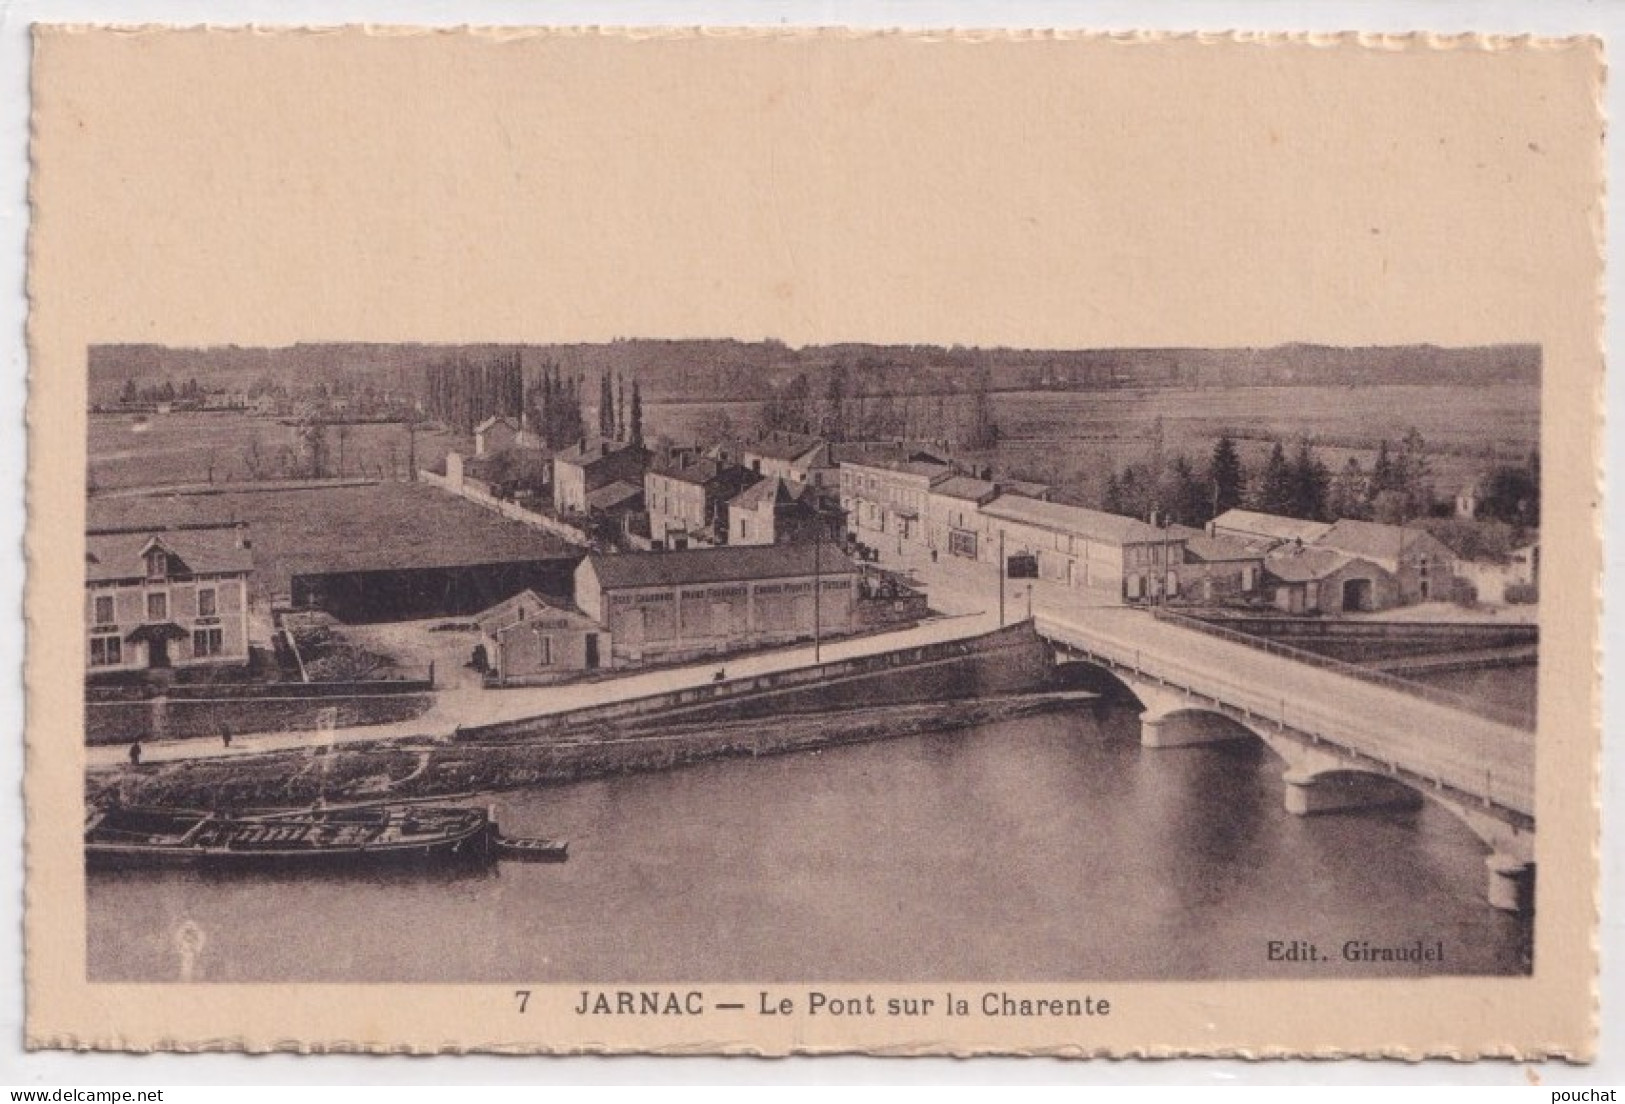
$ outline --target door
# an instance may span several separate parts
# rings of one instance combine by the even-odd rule
[[[599,636],[595,633],[590,633],[585,635],[585,667],[589,670],[597,669],[600,663],[599,648]]]
[[[171,665],[168,648],[168,640],[155,634],[148,642],[148,656],[150,668],[167,668]]]
[[[1345,580],[1343,584],[1342,609],[1346,612],[1356,612],[1371,609],[1371,580],[1362,578]]]

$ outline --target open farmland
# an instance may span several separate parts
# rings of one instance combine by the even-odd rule
[[[128,414],[93,413],[89,417],[87,482],[97,490],[249,481],[258,478],[280,478],[293,473],[298,457],[297,429],[274,418],[226,411],[175,413],[142,417]],[[330,476],[406,476],[409,448],[407,428],[398,422],[342,426],[342,466],[340,425],[327,426]],[[454,448],[469,449],[468,442],[445,431],[419,430],[415,438],[418,467],[431,467]]]
[[[1002,472],[1048,481],[1094,500],[1107,471],[1147,459],[1156,420],[1161,417],[1165,456],[1184,454],[1204,464],[1221,432],[1235,432],[1245,465],[1253,471],[1263,464],[1271,439],[1279,438],[1289,447],[1306,432],[1316,442],[1317,456],[1335,472],[1353,455],[1368,469],[1383,437],[1394,447],[1413,425],[1428,442],[1437,492],[1447,496],[1497,462],[1522,463],[1539,442],[1539,388],[1528,383],[1497,383],[1480,387],[1399,385],[1227,387],[1001,392],[991,398],[1004,440],[986,459]],[[755,428],[761,404],[754,402],[648,404],[646,416],[649,431],[680,441],[693,441],[724,414],[737,432]],[[920,436],[930,436],[930,426],[919,426]]]
[[[573,554],[573,549],[562,541],[424,484],[389,482],[369,485],[215,494],[160,494],[89,499],[87,521],[91,527],[135,526],[240,521],[250,523],[255,563],[252,591],[259,600],[289,592],[291,575],[300,573],[537,560]]]

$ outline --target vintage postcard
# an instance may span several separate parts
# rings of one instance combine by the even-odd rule
[[[28,691],[28,1030],[32,1047],[381,1051],[1590,1057],[1596,960],[1602,64],[1596,39],[947,33],[39,27],[34,62]]]

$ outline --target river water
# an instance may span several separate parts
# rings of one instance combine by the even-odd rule
[[[1518,973],[1526,970],[1530,923],[1493,910],[1483,901],[1485,848],[1451,816],[1431,806],[1299,819],[1283,811],[1279,762],[1256,741],[1180,750],[1142,751],[1132,712],[1054,714],[878,743],[494,795],[505,831],[568,837],[572,858],[564,865],[504,864],[485,872],[338,876],[92,873],[88,887],[88,963],[92,981],[170,981],[269,982],[1028,981]],[[1443,946],[1443,965],[1346,963],[1338,956],[1345,941]],[[1330,963],[1270,962],[1269,941],[1313,941]]]

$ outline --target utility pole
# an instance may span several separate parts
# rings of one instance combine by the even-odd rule
[[[814,512],[815,520],[815,581],[814,604],[814,626],[815,664],[821,663],[821,558],[823,513],[821,507],[815,506]]]
[[[999,530],[998,569],[999,615],[999,624],[1002,628],[1006,622],[1005,609],[1005,595],[1006,583],[1005,576],[1007,568],[1005,556],[1005,531],[1001,525]]]

